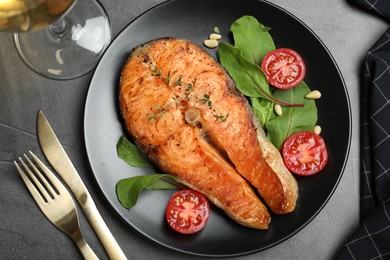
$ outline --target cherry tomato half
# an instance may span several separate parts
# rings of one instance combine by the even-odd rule
[[[205,225],[209,219],[210,211],[209,203],[206,196],[194,190],[187,189],[185,190],[181,190],[173,194],[168,203],[166,210],[166,218],[170,226],[175,230],[181,233],[186,234],[191,234],[200,231]]]
[[[284,89],[288,89],[296,86],[304,79],[306,71],[306,67],[304,62],[298,53],[291,49],[287,48],[279,48],[268,53],[264,58],[261,65],[261,68],[265,74],[267,79],[270,84],[277,88]]]
[[[289,137],[284,143],[282,149],[282,153],[285,164],[289,170],[296,174],[305,176],[314,174],[319,172],[324,168],[328,161],[328,155],[324,140],[321,136],[318,135],[313,132],[297,132]]]

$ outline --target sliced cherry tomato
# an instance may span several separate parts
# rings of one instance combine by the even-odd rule
[[[265,74],[269,83],[275,87],[282,89],[288,89],[296,86],[304,79],[306,71],[306,67],[304,62],[298,53],[291,49],[287,48],[279,48],[268,53],[264,58],[261,65],[261,68]]]
[[[187,189],[185,190],[181,190],[173,194],[168,203],[166,210],[166,218],[170,226],[175,230],[181,233],[186,234],[191,234],[200,231],[205,225],[209,219],[210,211],[209,203],[207,197],[200,193],[193,190]]]
[[[328,161],[328,155],[324,140],[321,136],[318,135],[313,132],[297,132],[289,137],[284,143],[282,149],[282,153],[285,164],[290,171],[299,175],[312,175],[319,172],[324,168]]]

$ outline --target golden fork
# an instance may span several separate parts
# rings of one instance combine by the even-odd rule
[[[98,259],[98,258],[83,238],[80,229],[78,216],[75,204],[69,192],[53,173],[30,151],[30,155],[38,165],[41,170],[38,169],[25,153],[24,156],[30,167],[25,163],[23,159],[19,157],[20,162],[25,170],[15,161],[14,162],[21,176],[33,197],[42,211],[51,222],[71,238],[77,245],[85,259]]]

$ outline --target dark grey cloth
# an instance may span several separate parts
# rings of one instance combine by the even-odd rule
[[[361,223],[359,227],[339,253],[336,259],[390,259],[390,27],[368,52],[363,67],[363,72],[361,88],[361,177]],[[390,0],[350,0],[353,2],[390,21]]]
[[[352,4],[356,4],[362,8],[371,12],[383,18],[387,19],[387,21],[390,21],[390,4],[389,0],[349,0]]]

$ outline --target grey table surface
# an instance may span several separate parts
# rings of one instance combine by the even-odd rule
[[[36,116],[39,109],[44,110],[74,163],[86,185],[89,189],[110,229],[129,259],[194,259],[195,257],[176,252],[165,248],[147,239],[132,229],[114,212],[101,193],[90,170],[83,137],[83,114],[86,97],[92,72],[82,77],[66,81],[57,81],[44,78],[30,70],[19,57],[11,33],[0,33],[0,259],[78,259],[83,258],[71,240],[48,222],[35,203],[25,187],[13,164],[14,160],[28,150],[32,150],[42,157],[38,143],[36,131]],[[352,108],[352,145],[344,174],[335,192],[327,204],[314,220],[299,232],[287,240],[267,250],[239,258],[246,259],[331,259],[358,225],[359,221],[359,72],[367,50],[387,30],[387,23],[355,7],[344,0],[305,1],[301,0],[271,0],[276,4],[291,12],[309,26],[327,46],[338,64],[348,89]],[[161,0],[101,0],[110,18],[113,36],[117,35],[127,24],[148,9],[164,1]],[[83,231],[88,242],[100,258],[107,259],[107,255],[84,215],[80,214]]]

